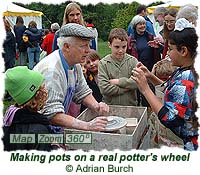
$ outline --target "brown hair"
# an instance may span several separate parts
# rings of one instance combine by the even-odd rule
[[[36,112],[42,109],[44,106],[48,96],[48,92],[46,88],[42,85],[41,85],[39,89],[38,89],[36,93],[31,100],[30,100],[26,103],[20,106],[21,107],[25,108],[32,112]]]
[[[100,60],[100,57],[96,51],[92,49],[90,49],[90,51],[86,58],[91,59]]]
[[[159,61],[155,64],[155,75],[160,78],[160,79],[165,80],[170,76],[171,76],[171,74],[175,71],[175,67],[173,65],[172,67],[172,62],[170,60],[166,59],[163,59]]]
[[[178,12],[178,10],[174,8],[171,8],[169,9],[165,12],[164,17],[168,15],[169,15],[175,18],[176,21],[176,16]],[[166,23],[164,23],[163,32],[165,40],[166,39],[168,39],[169,35],[169,33],[172,31],[168,30]]]
[[[34,21],[30,21],[28,25],[28,28],[35,27],[36,28],[37,27],[37,23]]]
[[[17,16],[16,21],[16,26],[20,26],[24,24],[24,21],[22,17],[21,16]]]
[[[4,23],[5,30],[7,31],[11,31],[11,26],[8,20],[7,19],[3,19]]]
[[[83,19],[81,7],[76,3],[74,2],[69,3],[67,6],[66,6],[63,18],[63,25],[67,24],[68,23],[69,23],[68,17],[69,13],[75,9],[78,9],[80,11],[81,15],[80,24],[83,25],[84,25],[84,20]]]
[[[109,35],[108,40],[111,44],[114,39],[118,39],[122,41],[128,41],[128,36],[125,30],[121,28],[115,28],[111,30]]]

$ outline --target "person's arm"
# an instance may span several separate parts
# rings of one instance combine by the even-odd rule
[[[109,80],[111,84],[119,86],[121,88],[125,88],[127,90],[133,90],[137,89],[137,87],[136,83],[133,79],[124,77],[117,79],[113,79]]]
[[[167,94],[165,94],[166,99],[164,104],[157,98],[151,90],[147,82],[144,72],[139,68],[135,68],[132,78],[136,81],[139,89],[142,94],[143,94],[157,116],[162,124],[173,131],[174,133],[180,137],[184,137],[183,136],[180,131],[183,130],[184,125],[185,121],[185,117],[188,118],[188,116],[192,116],[193,110],[192,112],[191,94],[193,94],[195,89],[193,76],[187,72],[185,75],[181,75],[175,80],[173,80],[173,87],[168,88],[167,90]],[[185,79],[181,79],[180,77],[185,77]],[[192,123],[191,126],[192,128]]]
[[[121,88],[119,86],[112,84],[111,84],[109,80],[110,80],[107,70],[107,68],[104,62],[102,62],[102,59],[99,63],[98,72],[98,83],[99,81],[98,85],[100,90],[103,96],[104,95],[109,96],[118,95],[122,94],[127,91],[127,89]]]
[[[61,126],[67,128],[72,128],[76,129],[85,130],[102,131],[106,127],[107,121],[106,117],[98,117],[89,122],[82,121],[73,117],[74,116],[66,115],[64,112],[64,107],[61,102],[62,102],[62,95],[61,91],[53,91],[53,89],[52,89],[48,91],[49,93],[49,97],[48,102],[45,107],[46,111],[44,112],[48,113],[50,122],[55,125]],[[95,104],[94,101],[91,101],[92,104]]]
[[[108,113],[109,111],[109,106],[106,104],[102,102],[98,103],[95,98],[94,98],[92,94],[90,94],[84,98],[83,103],[83,104],[89,108],[97,113],[99,114],[97,115],[104,115]]]
[[[175,78],[173,78],[173,84],[166,89],[167,93],[165,95],[166,100],[165,101],[163,109],[158,113],[158,117],[162,124],[169,128],[180,127],[182,127],[185,122],[185,118],[189,120],[188,117],[192,117],[194,112],[193,109],[194,109],[193,102],[194,98],[193,94],[195,93],[195,86],[193,74],[189,69],[188,71],[184,71],[181,75],[179,75]]]
[[[88,122],[82,121],[64,113],[63,99],[64,99],[65,92],[64,87],[66,83],[67,82],[62,82],[65,80],[64,75],[59,74],[59,79],[60,80],[51,78],[56,75],[58,75],[54,70],[52,73],[48,71],[45,76],[46,80],[46,84],[48,88],[48,99],[44,109],[47,116],[48,114],[50,121],[52,124],[61,126],[67,128],[71,128],[85,130],[90,130],[99,131],[104,130],[104,129],[106,125],[107,121],[106,117],[97,117],[92,120],[92,121]],[[76,92],[81,96],[83,96],[79,99],[80,101],[83,97],[83,100],[89,96],[90,97],[91,91],[86,87],[86,83],[81,81],[80,85],[84,91],[87,95],[85,96],[84,97],[82,91],[80,93]],[[88,99],[90,100],[89,104],[98,104],[92,97]],[[83,77],[82,72],[80,73],[81,77]],[[87,101],[86,99],[86,103],[87,105]],[[79,69],[78,66],[77,69]],[[83,80],[83,78],[80,79]]]
[[[159,85],[163,83],[163,81],[157,77],[157,76],[152,73],[150,73],[150,76],[148,78],[154,86]]]
[[[135,80],[141,93],[143,94],[155,113],[158,114],[158,113],[161,109],[163,106],[162,102],[157,98],[150,88],[147,82],[147,80],[145,74],[142,69],[138,68],[135,68],[133,72],[133,76],[130,77],[134,80]]]
[[[77,119],[69,115],[67,115],[64,113],[58,113],[54,115],[50,120],[51,123],[55,125],[61,126],[66,128],[70,128],[79,129],[87,130],[87,126],[88,127],[86,122],[79,122],[79,126],[77,123],[76,125],[76,121],[79,121],[74,119]]]
[[[159,85],[163,83],[164,82],[160,79],[147,69],[146,65],[145,67],[140,61],[136,66],[136,67],[141,69],[144,73],[146,78],[151,81],[151,82],[154,86]],[[134,73],[134,70],[133,71]]]
[[[51,118],[50,122],[55,125],[61,126],[65,128],[70,128],[83,130],[100,131],[104,130],[107,123],[107,118],[102,116],[100,117],[98,117],[89,122],[86,122],[73,117],[69,115],[67,115],[63,113],[57,113],[56,115]]]

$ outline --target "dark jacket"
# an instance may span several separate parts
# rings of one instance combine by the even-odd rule
[[[154,36],[150,33],[146,31],[143,35],[138,35],[135,31],[133,35],[129,36],[128,41],[127,53],[135,57],[141,62],[151,71],[152,68],[154,64],[160,60],[161,60],[161,56],[160,53],[159,48],[155,48],[148,46],[148,41],[152,41],[154,38]],[[145,59],[144,57],[145,54]],[[142,40],[142,44],[141,42]]]
[[[103,97],[102,96],[102,95],[98,86],[95,80],[94,76],[91,72],[87,71],[87,76],[86,80],[87,84],[92,91],[92,95],[93,95],[97,102],[101,102]],[[81,108],[80,112],[84,111],[87,107],[82,104],[81,107]]]
[[[11,109],[9,113],[8,112],[7,120],[10,126],[4,122],[3,131],[4,131],[4,135],[2,139],[4,144],[4,149],[5,151],[24,150],[37,150],[50,151],[52,146],[48,143],[38,143],[37,136],[37,134],[48,134],[50,133],[48,127],[49,123],[47,119],[42,115],[38,113],[34,113],[29,111],[26,109],[18,109],[18,110],[14,112],[13,113]],[[35,142],[33,143],[10,143],[10,134],[35,134]],[[11,123],[10,121],[13,114],[14,116]]]
[[[102,95],[98,86],[96,82],[93,74],[88,71],[87,74],[87,76],[86,81],[88,85],[90,88],[91,90],[92,88],[93,93],[92,93],[97,102],[101,102],[102,100]]]
[[[4,51],[2,55],[3,59],[4,57],[5,66],[5,70],[8,70],[6,69],[14,67],[15,63],[16,55],[16,41],[14,35],[11,31],[7,31],[6,34],[6,38],[3,43],[3,47]]]
[[[35,27],[30,27],[32,28],[29,28],[25,31],[23,35],[26,36],[28,36],[28,47],[34,47],[39,46],[42,42],[42,38],[44,35],[41,29],[40,30]]]
[[[23,40],[22,38],[24,31],[25,33],[26,27],[25,25],[21,25],[19,26],[15,25],[14,27],[14,31],[16,38],[17,47],[21,53],[22,52],[23,52],[27,50],[27,48],[26,44]]]
[[[52,46],[52,51],[54,51],[58,49],[59,49],[59,48],[57,44],[57,40],[60,34],[60,30],[59,30],[55,33]]]

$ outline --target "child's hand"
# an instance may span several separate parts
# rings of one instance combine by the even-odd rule
[[[141,69],[144,73],[147,79],[148,78],[151,76],[151,72],[148,70],[146,66],[145,66],[140,62],[138,62],[136,66],[136,68],[137,68]],[[132,74],[133,74],[134,70],[133,68]]]
[[[133,73],[131,77],[134,81],[135,80],[140,91],[140,92],[144,94],[145,91],[148,86],[147,80],[145,74],[141,68],[137,68],[137,67],[133,69]]]

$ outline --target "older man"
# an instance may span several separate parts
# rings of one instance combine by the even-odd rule
[[[69,23],[61,27],[60,32],[60,36],[58,39],[58,43],[59,49],[55,51],[46,57],[37,64],[34,68],[35,71],[39,71],[45,76],[45,80],[48,91],[48,99],[43,111],[42,111],[44,115],[47,115],[53,125],[52,129],[56,132],[58,131],[56,126],[86,130],[90,130],[97,131],[104,130],[107,123],[106,117],[97,117],[93,120],[89,122],[81,121],[67,114],[70,103],[73,101],[76,103],[82,103],[98,113],[98,115],[102,115],[108,112],[109,108],[106,104],[101,102],[99,104],[92,95],[92,90],[88,87],[84,77],[82,71],[80,64],[76,64],[83,61],[89,52],[89,45],[90,39],[95,37],[93,33],[88,29],[81,25],[73,23]]]

